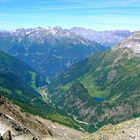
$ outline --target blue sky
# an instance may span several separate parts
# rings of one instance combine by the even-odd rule
[[[27,28],[28,27],[36,27],[40,26],[44,27],[53,26],[60,26],[64,28],[70,28],[74,26],[90,28],[92,28],[96,30],[127,29],[132,30],[136,30],[140,29],[140,0],[0,0],[0,29],[7,29],[9,30],[23,27]]]

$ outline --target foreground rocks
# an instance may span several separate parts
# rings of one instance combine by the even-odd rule
[[[105,126],[98,131],[92,134],[82,138],[79,140],[140,140],[140,118],[136,118],[136,119],[129,120],[116,125],[109,125]]]
[[[1,135],[1,140],[12,140],[12,138],[11,131],[6,131],[3,135],[2,137]]]
[[[46,119],[41,118],[37,116],[34,116],[30,114],[23,112],[20,108],[9,101],[4,97],[0,96],[0,130],[1,138],[0,140],[40,140],[59,139],[63,139],[65,140],[74,139],[78,137],[80,137],[84,134],[82,132],[72,129]]]

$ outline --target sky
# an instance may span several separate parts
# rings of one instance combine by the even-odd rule
[[[80,27],[91,28],[97,30],[117,30],[115,29],[123,30],[127,29],[132,30],[139,30],[140,28],[140,0],[0,0],[0,29],[12,30],[18,28],[22,28],[39,27],[60,26],[63,28]]]

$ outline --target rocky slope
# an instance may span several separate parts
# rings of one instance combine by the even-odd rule
[[[15,31],[10,33],[8,32],[1,32],[0,35],[0,49],[14,56],[28,64],[30,66],[38,72],[43,75],[47,77],[53,76],[59,74],[68,68],[73,64],[82,60],[94,53],[94,52],[101,51],[105,50],[104,46],[101,45],[97,43],[89,41],[90,40],[85,39],[59,27],[44,29],[46,28],[37,27],[39,28],[29,29],[18,29]]]
[[[105,126],[98,131],[90,135],[84,137],[79,140],[139,140],[140,138],[140,125],[139,127],[140,122],[140,118],[136,118],[138,119],[134,119],[127,121],[121,123],[116,125],[110,125],[112,124]]]
[[[26,138],[27,139],[32,138],[36,136],[36,137],[40,137],[42,135],[49,135],[47,136],[53,135],[51,131],[46,127],[42,126],[44,125],[38,121],[30,115],[20,111],[20,108],[16,106],[11,103],[5,98],[1,96],[0,97],[0,132],[2,136],[6,131],[11,131],[13,139],[22,139]]]
[[[0,134],[1,134],[3,138],[12,136],[12,140],[32,140],[33,138],[38,140],[60,139],[73,139],[81,136],[83,133],[79,131],[74,130],[50,121],[41,118],[24,112],[17,106],[8,101],[5,97],[0,96]]]
[[[140,66],[139,68],[140,60],[140,56],[131,49],[127,47],[120,47],[119,46],[105,53],[97,53],[91,57],[73,66],[63,74],[55,78],[49,86],[50,97],[53,103],[63,108],[72,116],[79,122],[84,125],[85,129],[92,132],[98,129],[104,125],[110,123],[115,124],[120,122],[140,115],[140,111],[139,107],[140,103],[139,99],[140,97]],[[140,34],[136,33],[135,35],[132,35],[132,37],[139,38]],[[134,38],[133,40],[133,44],[137,44]],[[137,46],[133,45],[132,48],[137,48]],[[55,90],[51,90],[55,88]]]
[[[136,33],[131,36],[127,39],[125,40],[114,48],[114,49],[121,48],[128,48],[134,52],[134,53],[139,54],[140,54],[140,31],[137,31]]]
[[[126,30],[120,31],[122,30],[108,31],[96,31],[92,29],[81,28],[79,27],[75,27],[69,30],[71,31],[71,32],[76,34],[79,35],[83,36],[85,38],[91,40],[89,41],[94,41],[99,43],[105,46],[110,48],[111,47],[121,42],[131,35],[132,33],[130,31]]]

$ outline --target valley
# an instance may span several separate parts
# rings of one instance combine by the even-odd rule
[[[0,113],[1,127],[1,135],[4,135],[6,131],[13,137],[16,139],[23,139],[24,136],[30,139],[36,138],[40,140],[43,139],[84,139],[97,137],[95,140],[107,138],[107,140],[112,140],[104,134],[104,126],[111,126],[107,133],[115,129],[115,133],[118,133],[117,126],[125,121],[140,117],[140,111],[139,107],[140,103],[140,98],[139,94],[140,88],[140,54],[139,50],[140,40],[140,31],[136,32],[126,39],[117,45],[109,49],[104,46],[80,36],[58,27],[46,29],[42,28],[26,29],[19,29],[11,33],[5,32],[0,34],[0,49],[3,51],[0,51],[0,82],[1,108]],[[110,134],[116,139],[116,134]],[[20,129],[21,133],[17,132],[17,128]],[[99,134],[101,130],[103,137]],[[122,128],[127,130],[127,127]]]
[[[68,116],[63,110],[58,108],[48,101],[50,100],[47,99],[47,95],[45,95],[46,91],[41,89],[40,87],[43,87],[47,85],[46,79],[41,76],[35,71],[27,65],[26,64],[11,56],[1,51],[0,52],[0,95],[7,97],[10,100],[19,106],[25,111],[35,115],[39,115],[44,118],[48,118],[61,123],[77,129],[80,129],[79,125],[78,125],[70,118]]]
[[[0,0],[0,140],[140,140],[140,25],[140,0],[46,0]]]

